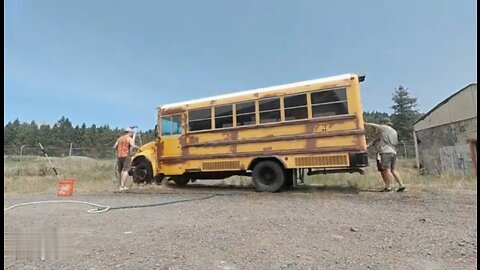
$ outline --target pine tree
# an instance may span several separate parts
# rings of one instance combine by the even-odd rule
[[[38,137],[36,138],[37,142],[41,142],[43,146],[44,145],[53,145],[51,144],[55,141],[54,140],[52,137],[51,129],[50,125],[46,124],[41,124],[38,131]]]
[[[418,120],[421,115],[418,110],[417,98],[411,96],[407,88],[400,85],[395,91],[392,96],[393,106],[392,105],[393,113],[391,119],[395,129],[397,130],[399,136],[399,140],[408,141],[413,140],[413,124]]]

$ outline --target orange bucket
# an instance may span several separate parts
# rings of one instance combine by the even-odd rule
[[[72,196],[74,192],[74,179],[61,179],[63,180],[59,180],[58,187],[57,196]]]

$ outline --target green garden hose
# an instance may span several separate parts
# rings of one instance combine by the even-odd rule
[[[112,207],[110,206],[97,204],[83,201],[69,200],[56,200],[38,201],[22,203],[11,206],[4,209],[4,213],[15,208],[23,206],[43,204],[58,203],[68,203],[85,204],[97,207],[92,209],[87,210],[87,213],[104,213],[111,210],[125,209],[136,208],[141,208],[161,206],[166,205],[184,202],[204,200],[212,198],[218,196],[230,196],[236,193],[229,193],[227,194],[215,194],[199,198],[178,200],[159,203],[139,205],[132,205]]]

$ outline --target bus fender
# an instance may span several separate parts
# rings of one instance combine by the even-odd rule
[[[283,168],[287,168],[286,164],[283,159],[279,156],[275,155],[271,156],[259,156],[253,159],[250,163],[248,167],[248,170],[253,170],[254,166],[260,162],[260,161],[267,160],[271,160],[279,163]]]

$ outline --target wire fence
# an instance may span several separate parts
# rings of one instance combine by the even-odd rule
[[[77,156],[93,158],[94,159],[111,159],[115,158],[115,150],[111,147],[94,148],[76,147],[63,148],[53,147],[44,146],[46,152],[49,157],[73,157]],[[23,146],[18,148],[4,148],[4,156],[8,156],[12,158],[20,159],[31,156],[45,156],[40,148],[40,147],[27,146]]]
[[[402,159],[415,159],[416,156],[415,151],[415,147],[414,142],[405,142],[401,141],[396,147],[397,154],[397,158]],[[370,158],[374,159],[376,154],[376,150],[373,146],[368,149],[368,154]]]
[[[109,147],[99,147],[95,148],[81,147],[67,147],[61,148],[44,146],[45,150],[49,157],[67,157],[78,156],[87,157],[95,159],[115,159],[115,152],[113,148]],[[4,156],[17,157],[17,159],[21,159],[22,157],[33,156],[43,156],[44,154],[38,146],[24,146],[26,145],[16,148],[4,148]],[[397,154],[398,158],[407,159],[415,159],[415,147],[413,142],[400,142],[397,146]],[[371,148],[367,150],[371,158],[375,156],[375,148]]]
[[[400,158],[407,159],[414,159],[416,155],[415,152],[415,147],[414,142],[406,142],[400,141],[396,148],[397,152],[397,156]]]

